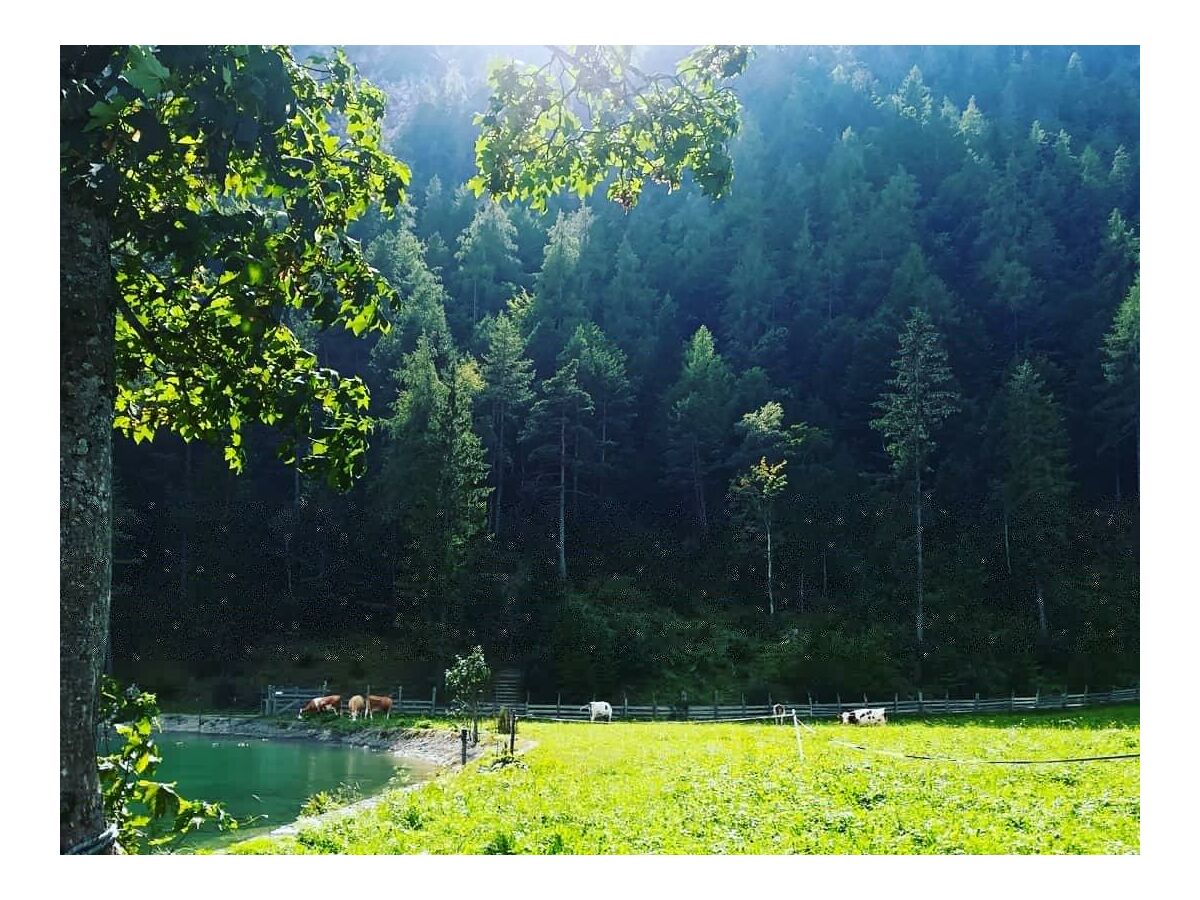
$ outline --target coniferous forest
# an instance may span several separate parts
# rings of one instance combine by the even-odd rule
[[[287,459],[323,454],[319,439],[246,426],[242,453],[169,434],[114,444],[112,669],[173,701],[201,691],[216,706],[248,702],[266,681],[310,684],[337,677],[435,685],[454,655],[481,644],[493,666],[520,667],[534,696],[696,691],[813,694],[937,691],[990,693],[1135,683],[1139,669],[1139,53],[1137,47],[759,47],[733,87],[741,104],[730,191],[716,202],[690,182],[674,192],[650,185],[630,210],[603,197],[554,196],[545,209],[493,201],[470,186],[491,57],[542,60],[539,48],[358,47],[348,51],[363,77],[387,93],[386,148],[412,167],[407,205],[394,217],[368,212],[350,232],[394,290],[387,334],[322,327],[290,309],[288,327],[324,366],[364,381],[374,422],[362,476],[346,491],[299,472]],[[641,48],[646,70],[671,70],[679,48]]]

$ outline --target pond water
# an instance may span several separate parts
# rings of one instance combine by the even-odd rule
[[[266,740],[254,737],[169,732],[156,736],[163,758],[155,780],[177,781],[177,789],[185,798],[224,802],[229,813],[240,820],[264,815],[248,827],[223,833],[209,827],[168,844],[171,851],[202,848],[215,849],[285,825],[296,819],[305,800],[320,791],[335,791],[341,784],[355,785],[363,797],[379,792],[394,778],[398,784],[425,780],[433,769],[432,765],[398,758],[389,752],[309,740]]]

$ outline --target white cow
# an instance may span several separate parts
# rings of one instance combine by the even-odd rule
[[[581,711],[585,711],[590,713],[591,721],[594,722],[598,719],[602,718],[609,722],[612,720],[612,707],[608,702],[602,701],[593,701],[581,707]]]
[[[784,724],[784,719],[786,711],[783,704],[774,704],[772,708],[772,715],[774,718],[776,723],[781,725]]]
[[[840,719],[842,724],[870,725],[877,724],[882,725],[886,724],[886,708],[861,708],[851,711],[841,712]]]

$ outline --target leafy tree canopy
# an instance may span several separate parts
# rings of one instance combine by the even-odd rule
[[[551,59],[541,66],[506,64],[490,73],[491,98],[487,110],[476,118],[482,130],[474,148],[479,172],[469,183],[477,195],[486,190],[500,198],[528,200],[533,209],[545,210],[548,199],[566,187],[583,198],[615,170],[606,195],[628,209],[636,204],[646,180],[680,188],[685,170],[690,170],[706,195],[719,198],[732,182],[732,164],[727,145],[737,130],[739,106],[735,95],[723,82],[742,73],[751,55],[748,46],[703,47],[681,60],[674,74],[647,74],[635,64],[631,47],[589,46],[551,49]]]

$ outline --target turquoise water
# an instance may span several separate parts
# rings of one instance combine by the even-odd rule
[[[240,820],[263,816],[248,826],[225,834],[209,827],[170,843],[171,851],[202,848],[213,849],[277,828],[294,820],[308,797],[322,791],[334,791],[341,784],[356,784],[363,797],[379,792],[394,778],[401,784],[424,779],[432,767],[397,758],[388,752],[308,740],[268,740],[252,737],[174,733],[156,735],[163,759],[155,776],[158,781],[177,781],[177,791],[186,798],[223,802],[230,813]]]

